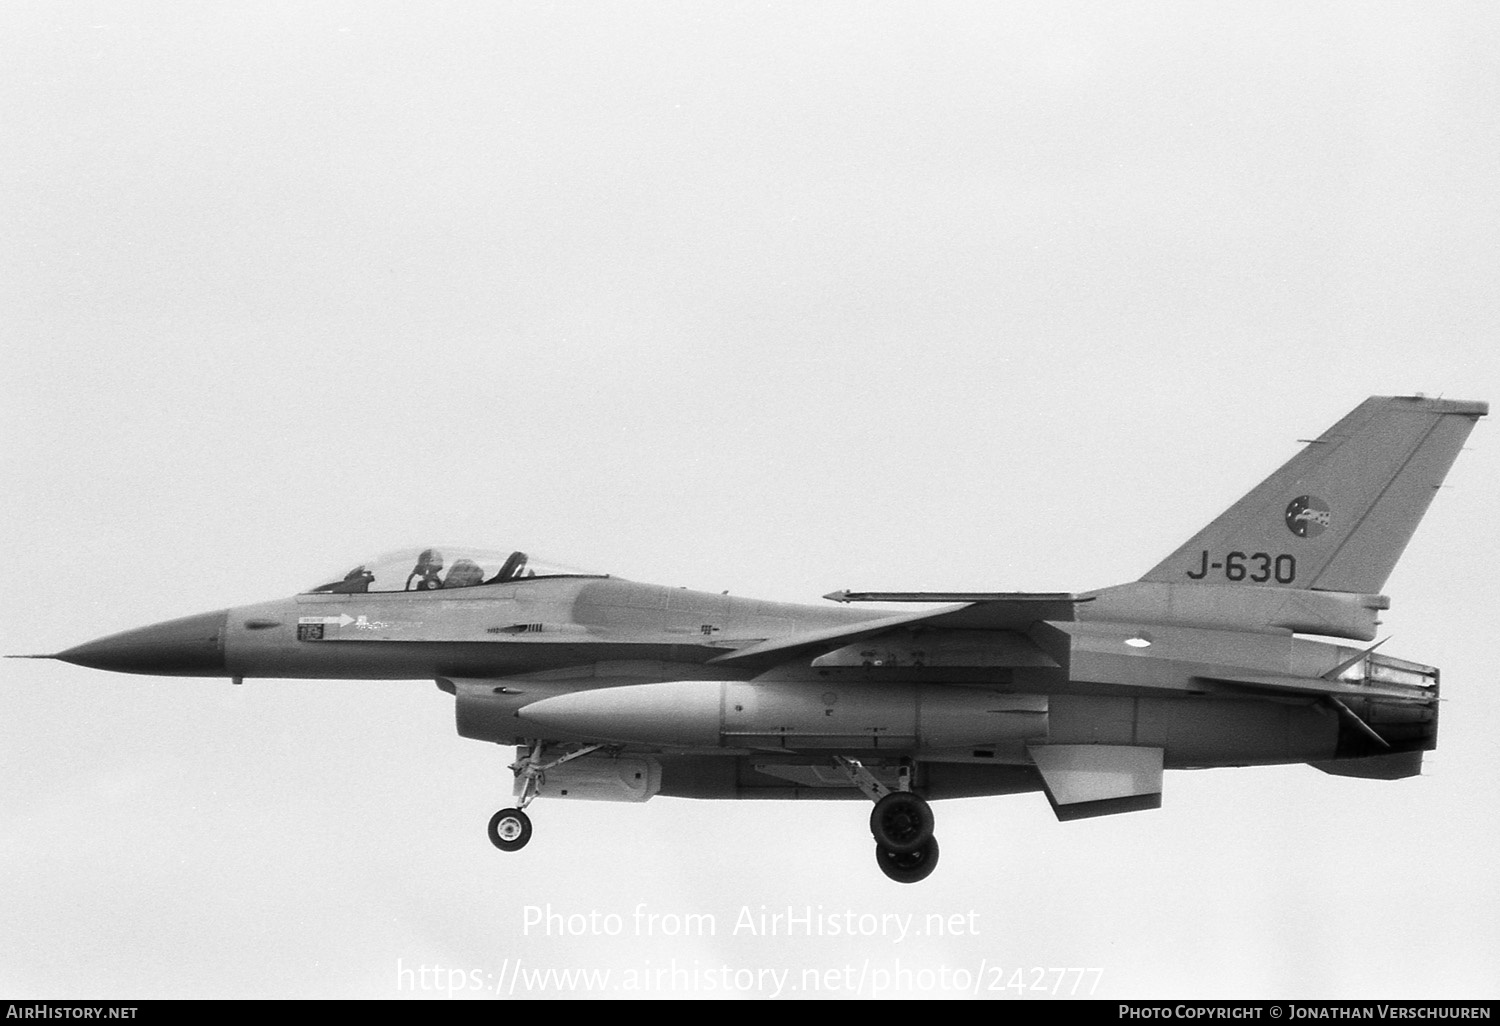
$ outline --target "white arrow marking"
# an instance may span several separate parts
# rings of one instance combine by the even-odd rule
[[[346,614],[337,617],[327,616],[319,616],[299,617],[298,624],[315,624],[336,625],[344,627],[355,622],[354,618]]]

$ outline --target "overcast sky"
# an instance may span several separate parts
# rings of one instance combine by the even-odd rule
[[[1500,17],[1484,3],[275,3],[206,5],[144,1],[0,6],[0,492],[10,584],[0,595],[0,650],[45,653],[135,625],[295,593],[371,554],[426,541],[521,549],[632,579],[812,603],[834,588],[1081,590],[1135,579],[1366,395],[1417,392],[1497,400]],[[535,803],[532,844],[508,857],[491,848],[483,827],[510,795],[510,751],[456,737],[451,699],[427,682],[201,681],[126,677],[45,661],[0,664],[0,994],[13,997],[421,997],[435,964],[489,985],[525,968],[754,973],[753,994],[775,993],[767,973],[850,972],[917,994],[916,968],[1014,982],[1013,969],[1086,968],[1094,997],[1494,997],[1500,960],[1500,756],[1493,625],[1497,575],[1495,425],[1482,422],[1389,583],[1388,652],[1443,667],[1443,732],[1422,778],[1390,783],[1331,778],[1306,767],[1168,773],[1162,810],[1059,825],[1039,794],[938,804],[942,865],[923,885],[890,884],[873,864],[864,803]],[[743,909],[960,917],[964,936],[767,937],[732,931]],[[622,915],[622,936],[541,936],[525,910],[549,905],[561,915]],[[714,937],[661,937],[636,911],[713,923]],[[514,996],[569,991],[523,981]]]

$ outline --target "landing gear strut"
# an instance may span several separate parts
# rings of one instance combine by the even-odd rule
[[[904,760],[897,769],[898,779],[897,789],[893,790],[882,783],[857,760],[836,755],[834,762],[875,804],[870,817],[870,829],[876,845],[876,861],[883,873],[896,882],[912,883],[925,879],[935,869],[939,855],[938,843],[933,835],[934,817],[929,803],[911,790],[912,766]]]
[[[502,809],[495,813],[489,822],[488,833],[491,842],[498,849],[509,852],[520,850],[528,843],[532,835],[532,824],[524,810],[537,796],[545,771],[603,747],[598,744],[583,746],[548,762],[543,762],[543,746],[541,741],[536,741],[529,750],[508,767],[514,774],[516,782],[515,794],[520,798],[519,807]]]

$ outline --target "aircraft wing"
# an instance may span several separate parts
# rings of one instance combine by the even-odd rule
[[[897,614],[837,627],[803,632],[758,642],[710,659],[711,664],[748,665],[779,663],[800,655],[813,657],[857,642],[899,630],[943,629],[947,630],[1024,631],[1039,620],[1072,621],[1078,603],[1093,600],[1064,593],[987,593],[970,601],[912,614]],[[926,602],[972,597],[965,593],[841,593],[833,595],[839,601],[905,601]]]

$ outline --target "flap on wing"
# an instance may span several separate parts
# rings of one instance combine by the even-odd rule
[[[884,602],[951,603],[955,602],[970,603],[1012,600],[1032,602],[1039,601],[1080,601],[1069,593],[987,592],[854,592],[846,589],[824,595],[825,599],[842,603],[873,602]]]
[[[1253,692],[1265,695],[1402,699],[1420,702],[1428,702],[1436,699],[1436,691],[1422,686],[1373,681],[1361,682],[1267,674],[1237,673],[1231,676],[1198,676],[1193,679],[1232,690]]]
[[[1165,749],[1157,747],[1086,745],[1037,745],[1027,749],[1043,778],[1044,790],[1058,819],[1064,821],[1160,807]]]
[[[854,624],[804,632],[760,642],[712,658],[709,663],[732,664],[754,662],[773,656],[784,659],[800,652],[821,654],[882,633],[900,628],[925,627],[955,629],[1023,631],[1041,620],[1073,621],[1076,604],[1093,600],[1064,594],[1007,593],[1002,597],[908,614],[897,614]]]

